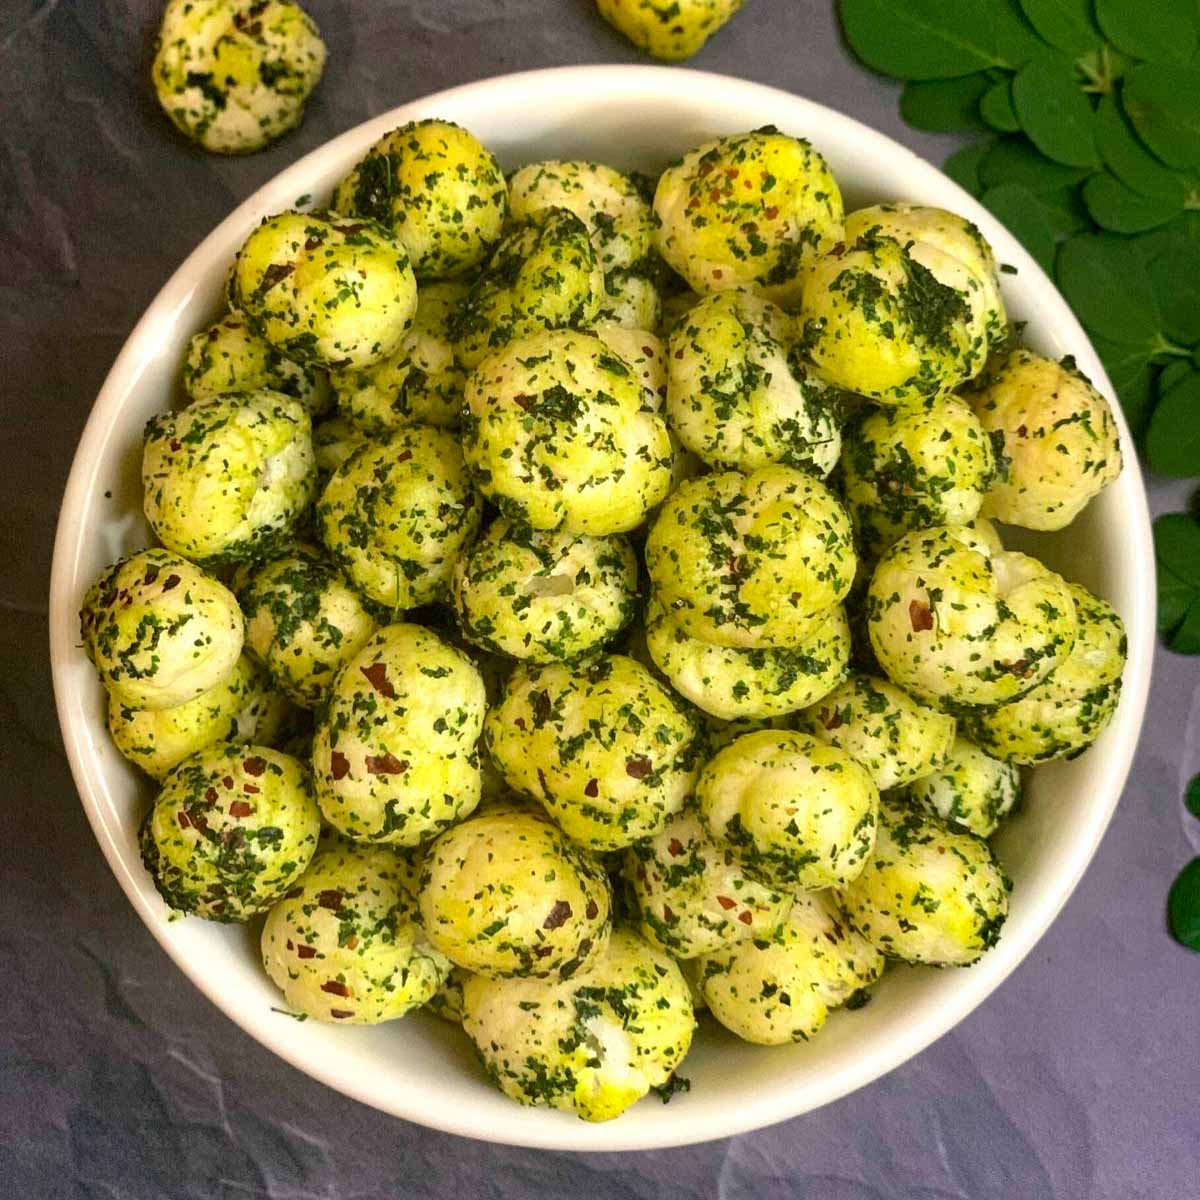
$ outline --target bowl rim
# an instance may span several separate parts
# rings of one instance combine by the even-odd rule
[[[838,127],[856,138],[864,154],[880,153],[956,194],[955,210],[974,221],[1008,261],[1048,290],[1055,331],[1085,356],[1090,373],[1106,396],[1116,394],[1082,328],[1055,287],[1032,258],[977,201],[934,166],[887,135],[822,104],[775,87],[727,75],[682,68],[639,64],[568,66],[497,75],[417,98],[357,125],[306,154],[259,187],[210,232],[171,275],[134,326],[100,388],[76,448],[57,523],[50,583],[51,668],[59,723],[76,788],[95,835],[115,877],[145,925],[194,986],[249,1035],[298,1070],[371,1107],[439,1131],[511,1145],[585,1151],[640,1150],[701,1143],[764,1127],[832,1102],[896,1068],[958,1025],[1027,957],[1075,889],[1098,846],[1120,798],[1138,741],[1149,687],[1154,638],[1155,577],[1149,511],[1132,438],[1119,404],[1112,406],[1126,457],[1119,486],[1128,519],[1130,566],[1137,581],[1132,611],[1124,613],[1129,643],[1121,706],[1113,723],[1104,803],[1092,803],[1062,871],[1037,899],[1037,920],[1021,944],[1004,939],[978,963],[947,1005],[937,1005],[882,1054],[854,1056],[830,1077],[815,1099],[769,1089],[746,1104],[710,1117],[681,1113],[678,1132],[640,1136],[636,1117],[592,1126],[554,1119],[483,1132],[452,1107],[433,1108],[420,1095],[372,1088],[368,1081],[339,1076],[333,1066],[303,1058],[282,1028],[278,1033],[223,995],[207,969],[176,952],[165,919],[146,894],[140,864],[127,862],[102,811],[109,791],[100,774],[77,689],[68,677],[68,666],[79,653],[77,609],[81,587],[79,567],[85,513],[96,486],[100,450],[163,337],[192,298],[200,266],[216,254],[228,255],[262,216],[293,203],[322,159],[370,142],[405,121],[430,115],[440,104],[518,90],[551,103],[565,86],[584,98],[636,92],[666,99],[683,90],[746,96],[777,104],[790,127]]]

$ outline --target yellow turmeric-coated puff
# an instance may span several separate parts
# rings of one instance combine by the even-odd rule
[[[450,121],[429,119],[409,123],[382,137],[334,190],[332,207],[341,214],[370,218],[393,230],[408,252],[415,272],[422,280],[458,276],[479,265],[499,238],[507,211],[507,188],[496,158],[468,132]]]
[[[475,809],[480,800],[481,780],[477,746],[487,702],[482,677],[467,657],[421,626],[397,624],[380,629],[342,670],[319,716],[313,744],[313,764],[322,816],[339,832],[350,839],[413,846],[429,839]]]
[[[509,785],[540,802],[569,836],[593,850],[615,850],[657,832],[684,803],[695,774],[693,746],[697,729],[670,692],[643,665],[625,656],[609,654],[584,667],[521,665],[508,679],[499,703],[488,712],[484,737],[491,756]]]
[[[794,468],[776,464],[747,474],[731,472],[716,473],[683,482],[667,499],[653,524],[646,545],[646,565],[660,605],[689,635],[720,645],[744,648],[795,646],[812,636],[834,607],[847,596],[855,575],[856,563],[850,519],[840,502],[822,482]]]
[[[636,46],[657,58],[668,61],[681,61],[694,55],[704,43],[739,11],[745,0],[675,0],[670,4],[656,3],[652,0],[597,0],[597,7],[602,17]]]
[[[694,148],[659,178],[653,208],[658,222],[658,248],[663,258],[696,292],[705,293],[749,286],[777,304],[787,305],[800,299],[809,270],[820,254],[833,248],[843,237],[843,208],[841,194],[823,157],[807,142],[768,128],[718,139]]]
[[[523,338],[482,362],[468,380],[463,442],[466,458],[479,489],[511,519],[538,529],[600,536],[632,530],[667,493],[673,455],[667,428],[635,370],[595,335],[569,331],[544,331]]]

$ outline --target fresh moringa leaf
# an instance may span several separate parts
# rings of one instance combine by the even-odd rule
[[[1020,124],[1013,106],[1012,93],[1012,80],[1007,75],[989,86],[980,98],[977,106],[979,114],[987,125],[1002,132],[1015,132],[1019,130]]]
[[[1020,0],[997,0],[993,18],[997,51],[1006,66],[1013,70],[1018,70],[1033,58],[1051,52],[1051,46],[1038,35],[1022,10]]]
[[[1053,275],[1056,243],[1055,232],[1038,196],[1018,184],[1005,184],[985,190],[981,198],[982,202],[1010,231],[1048,274]]]
[[[1196,368],[1192,362],[1185,358],[1179,358],[1171,361],[1160,371],[1156,383],[1157,394],[1162,395]]]
[[[1023,130],[1039,151],[1054,161],[1075,167],[1091,168],[1099,165],[1094,132],[1094,114],[1091,103],[1079,87],[1072,60],[1065,55],[1034,59],[1019,71],[1012,82],[1013,104]]]
[[[1171,887],[1168,897],[1168,918],[1171,934],[1178,943],[1194,951],[1200,951],[1200,858],[1193,858],[1180,872]]]
[[[846,38],[857,55],[868,65],[883,73],[905,80],[926,80],[956,77],[1003,65],[996,49],[992,17],[993,5],[987,0],[956,0],[952,5],[940,0],[841,0],[841,19]]]
[[[1097,47],[1104,40],[1093,19],[1091,0],[1020,0],[1023,11],[1036,32],[1052,46],[1069,55],[1080,56]]]
[[[1197,49],[1196,10],[1193,0],[1095,0],[1097,22],[1105,37],[1120,50],[1134,58],[1152,63],[1163,62],[1187,63]]]
[[[981,100],[993,85],[992,77],[985,72],[956,78],[908,82],[901,93],[900,112],[905,121],[914,128],[937,132],[948,132],[986,128],[981,112]]]
[[[1077,186],[1038,194],[1057,238],[1067,238],[1093,228],[1091,218],[1081,196],[1081,189]]]
[[[1180,512],[1167,514],[1156,519],[1153,526],[1158,582],[1158,627],[1171,649],[1184,654],[1200,654],[1200,526],[1190,514]]]
[[[1163,394],[1154,410],[1146,436],[1145,445],[1147,459],[1152,469],[1160,474],[1176,478],[1187,478],[1200,475],[1200,372],[1192,371]]]
[[[1150,343],[1132,346],[1114,343],[1093,332],[1091,339],[1117,394],[1131,431],[1136,439],[1141,440],[1148,426],[1155,401],[1154,369],[1152,365],[1153,347]]]
[[[1176,355],[1186,354],[1186,348],[1200,342],[1200,242],[1163,229],[1134,240],[1131,247],[1143,265],[1154,299],[1164,349]]]
[[[1152,346],[1159,334],[1161,321],[1146,268],[1128,239],[1106,234],[1082,234],[1063,243],[1057,250],[1056,276],[1060,289],[1086,328],[1119,344]]]
[[[1180,168],[1200,169],[1200,69],[1192,66],[1144,63],[1132,67],[1126,74],[1121,91],[1124,108],[1140,138],[1165,164]]]
[[[1190,780],[1185,791],[1184,802],[1187,809],[1192,816],[1200,818],[1200,773]]]
[[[1181,208],[1187,199],[1189,188],[1182,176],[1166,166],[1145,147],[1133,130],[1121,106],[1113,95],[1102,96],[1096,115],[1095,131],[1098,150],[1105,164],[1124,185],[1143,195],[1177,203]]]
[[[1056,191],[1080,182],[1090,173],[1090,169],[1070,166],[1052,161],[1041,154],[1023,137],[1007,137],[994,141],[979,167],[981,181],[987,187],[999,186],[1010,183],[1017,184],[1037,193]]]
[[[942,167],[942,171],[972,195],[978,197],[984,189],[980,176],[980,164],[990,150],[992,143],[982,142],[967,146],[948,157]]]
[[[1083,198],[1088,210],[1096,224],[1107,230],[1118,233],[1135,234],[1160,227],[1184,211],[1182,203],[1143,195],[1129,188],[1108,170],[1090,176],[1083,186]]]

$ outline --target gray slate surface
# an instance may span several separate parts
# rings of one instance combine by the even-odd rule
[[[308,0],[330,47],[330,69],[303,127],[276,149],[242,160],[221,161],[184,146],[157,111],[145,79],[158,7],[152,0],[0,0],[0,512],[2,707],[0,834],[0,1196],[32,1200],[170,1200],[551,1197],[758,1200],[1175,1200],[1199,1195],[1200,961],[1168,940],[1163,898],[1176,869],[1200,848],[1200,829],[1178,802],[1182,782],[1200,767],[1200,666],[1160,653],[1151,708],[1135,770],[1112,828],[1078,892],[1037,950],[995,995],[949,1036],[875,1085],[808,1117],[720,1144],[651,1154],[575,1156],[490,1147],[428,1132],[358,1106],[281,1064],[216,1012],[167,961],[117,889],[82,817],[57,734],[47,669],[46,590],[54,520],[75,442],[102,377],[136,318],[177,263],[232,206],[286,164],[362,119],[435,89],[497,73],[540,66],[639,58],[596,17],[588,0]],[[906,130],[896,114],[897,88],[860,70],[839,42],[828,0],[755,0],[694,64],[775,84],[846,110],[939,161],[952,143]],[[1153,487],[1155,509],[1177,506],[1181,493]]]

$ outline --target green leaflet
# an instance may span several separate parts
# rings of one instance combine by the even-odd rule
[[[1151,468],[1160,474],[1178,478],[1188,478],[1200,474],[1200,372],[1193,370],[1163,394],[1154,410],[1145,439],[1146,456]]]
[[[1020,0],[997,0],[993,18],[997,50],[1005,66],[1016,71],[1033,58],[1049,52],[1051,48],[1047,42],[1039,37],[1022,10]]]
[[[1140,441],[1145,433],[1155,401],[1155,382],[1152,362],[1153,344],[1127,345],[1113,342],[1093,332],[1091,340],[1115,389],[1134,438]]]
[[[1148,273],[1127,239],[1105,234],[1083,234],[1063,243],[1058,250],[1056,274],[1060,289],[1086,327],[1119,344],[1151,345],[1159,333],[1160,321]]]
[[[978,197],[984,189],[980,176],[980,167],[984,158],[990,151],[992,143],[982,142],[962,148],[947,158],[942,167],[943,172],[972,195]]]
[[[1098,150],[1105,164],[1124,185],[1143,195],[1177,203],[1181,208],[1187,198],[1189,189],[1182,176],[1169,168],[1147,150],[1134,132],[1121,106],[1112,95],[1102,97],[1096,115],[1095,131]]]
[[[905,121],[915,128],[938,132],[978,129],[985,127],[981,112],[981,100],[993,85],[989,74],[974,74],[953,79],[907,82],[901,95],[900,112]]]
[[[1189,782],[1185,791],[1184,802],[1189,812],[1195,817],[1200,818],[1200,775],[1196,775]]]
[[[1138,64],[1126,73],[1122,89],[1122,102],[1133,126],[1144,143],[1167,165],[1183,168],[1200,168],[1200,68],[1169,64]]]
[[[1054,270],[1056,239],[1054,229],[1039,198],[1029,190],[1017,184],[1006,184],[987,189],[980,200],[1014,235],[1047,273],[1052,275]]]
[[[1091,176],[1083,185],[1083,198],[1089,212],[1096,224],[1109,231],[1131,234],[1143,232],[1163,225],[1183,211],[1183,203],[1142,195],[1128,187],[1110,172],[1104,171]]]
[[[1024,137],[1007,137],[994,142],[979,167],[981,181],[988,187],[1011,183],[1023,186],[1036,193],[1060,190],[1079,182],[1090,173],[1088,168],[1073,167],[1052,161],[1034,149]]]
[[[1005,77],[990,85],[978,102],[978,112],[986,124],[1002,132],[1015,132],[1021,127],[1013,104],[1011,79]]]
[[[1074,56],[1083,55],[1100,44],[1102,37],[1093,20],[1091,0],[1020,0],[1021,6],[1031,25],[1044,40],[1059,50]]]
[[[951,5],[942,0],[841,0],[841,19],[846,38],[857,55],[874,69],[904,80],[927,80],[962,76],[1002,64],[997,52],[992,17],[994,5],[987,0],[955,0]]]
[[[1158,627],[1172,650],[1185,654],[1200,654],[1200,526],[1191,515],[1184,513],[1170,513],[1155,519],[1153,529],[1158,575]]]
[[[1065,54],[1034,59],[1019,71],[1012,83],[1013,104],[1022,129],[1037,148],[1050,159],[1069,166],[1091,168],[1099,165],[1094,133],[1094,113],[1090,102],[1078,85],[1073,62]]]
[[[1134,250],[1144,267],[1154,300],[1164,341],[1190,346],[1200,342],[1200,243],[1166,228],[1134,241]]]
[[[1196,9],[1191,0],[1095,0],[1096,19],[1103,34],[1118,49],[1135,58],[1150,62],[1187,62],[1195,53],[1197,46]]]
[[[1172,885],[1168,897],[1168,919],[1171,932],[1176,941],[1190,949],[1200,952],[1200,858],[1194,858],[1182,869]]]

